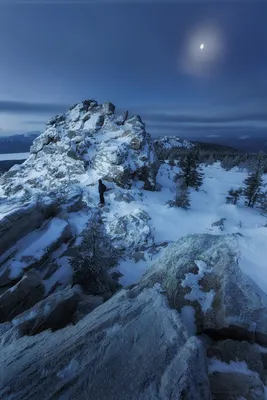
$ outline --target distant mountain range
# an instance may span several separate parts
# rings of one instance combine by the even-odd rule
[[[42,133],[38,131],[31,131],[23,134],[18,134],[10,136],[0,136],[0,154],[13,153],[20,153],[29,152],[29,150],[31,146],[34,139]]]

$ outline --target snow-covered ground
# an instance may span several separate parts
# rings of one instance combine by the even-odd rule
[[[157,181],[162,185],[160,192],[143,191],[143,196],[138,195],[138,190],[130,190],[136,202],[127,203],[123,202],[119,203],[113,200],[114,193],[108,195],[110,206],[110,211],[106,213],[107,220],[114,218],[114,214],[120,216],[130,213],[137,207],[146,211],[151,218],[155,243],[175,241],[186,235],[194,233],[209,233],[221,235],[235,233],[242,234],[237,238],[240,252],[240,267],[247,274],[267,293],[267,269],[266,265],[267,253],[267,229],[266,225],[267,215],[263,215],[260,210],[248,208],[243,204],[238,205],[226,204],[225,199],[230,188],[237,188],[241,186],[246,176],[246,172],[240,172],[237,167],[228,172],[221,168],[220,163],[202,168],[205,176],[203,185],[198,192],[193,190],[190,195],[191,201],[191,208],[187,210],[169,207],[166,203],[174,197],[175,188],[172,177],[179,169],[163,164],[160,168]],[[145,259],[136,263],[132,260],[125,260],[121,262],[119,269],[124,275],[121,280],[122,284],[126,285],[136,282],[150,265],[153,258],[145,253]],[[217,227],[210,226],[221,218],[225,218],[223,232]],[[267,174],[263,178],[267,183]]]
[[[20,160],[25,160],[29,157],[30,153],[26,152],[28,153],[14,153],[4,154],[0,154],[0,161]]]

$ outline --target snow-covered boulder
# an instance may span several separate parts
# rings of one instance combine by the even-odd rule
[[[260,376],[263,381],[264,379],[264,367],[261,353],[259,348],[257,345],[248,343],[249,342],[226,339],[228,340],[215,342],[207,348],[207,355],[209,359],[213,360],[215,359],[227,364],[230,364],[234,362],[245,363],[249,369]]]
[[[179,137],[175,136],[165,136],[158,139],[154,140],[154,144],[157,157],[161,160],[165,160],[170,159],[173,155],[187,151],[194,148],[194,144],[186,140],[180,139]]]
[[[110,103],[99,105],[94,101],[89,100],[76,105],[65,114],[51,119],[48,123],[45,131],[35,139],[31,148],[31,155],[13,175],[2,175],[1,180],[3,194],[7,196],[18,194],[23,195],[26,190],[32,194],[38,191],[57,191],[63,192],[67,188],[81,182],[86,185],[96,184],[99,177],[123,187],[129,187],[135,176],[144,182],[144,189],[155,190],[157,168],[158,164],[152,139],[145,129],[145,125],[138,116],[129,118],[124,114],[115,115],[115,106]]]
[[[120,217],[115,216],[115,218],[109,223],[107,223],[107,232],[115,246],[122,249],[127,249],[131,252],[133,251],[137,251],[139,247],[145,244],[153,244],[153,238],[150,223],[151,218],[144,210],[140,209],[136,209],[129,214],[124,215]]]
[[[19,240],[24,236],[36,229],[39,228],[44,221],[49,218],[57,212],[58,204],[58,199],[48,198],[44,195],[41,202],[36,199],[32,199],[32,201],[22,203],[20,199],[16,199],[12,202],[8,200],[3,200],[0,204],[0,255],[5,252]]]
[[[159,400],[172,399],[211,400],[205,357],[202,343],[196,337],[188,337],[187,332],[176,311],[170,309],[164,296],[154,289],[148,289],[139,294],[123,290],[107,302],[97,308],[74,326],[69,326],[53,333],[47,331],[35,336],[20,338],[17,346],[7,345],[1,348],[0,359],[0,387],[1,399],[5,400],[10,396],[24,400],[28,399],[37,400],[41,398],[83,399],[90,394],[90,398],[102,400],[149,399],[155,398]]]
[[[33,269],[31,271],[27,272],[21,280],[14,286],[10,289],[6,290],[0,297],[0,322],[10,321],[18,315],[34,306],[37,303],[44,298],[45,288],[38,272]]]
[[[198,332],[204,332],[217,339],[225,337],[256,342],[267,346],[267,295],[247,276],[241,270],[238,264],[239,255],[235,235],[220,236],[201,234],[187,236],[168,246],[165,251],[154,263],[143,277],[139,284],[139,288],[150,287],[157,283],[161,284],[172,306],[180,310],[185,306],[193,306],[195,314],[195,321]]]
[[[2,276],[0,278],[0,287],[17,280],[22,276],[24,272],[33,268],[37,268],[44,263],[44,261],[48,260],[50,255],[65,242],[70,240],[72,234],[70,226],[64,219],[54,218],[50,221],[45,221],[41,227],[26,236],[17,243],[12,249],[11,256],[8,257],[6,262],[1,267]]]

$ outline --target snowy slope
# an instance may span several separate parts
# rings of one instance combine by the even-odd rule
[[[243,271],[248,274],[267,294],[267,275],[266,267],[267,249],[265,244],[267,240],[267,230],[266,226],[267,216],[262,215],[259,210],[249,208],[242,205],[237,206],[225,203],[226,196],[230,187],[239,188],[246,176],[246,172],[240,172],[237,167],[230,171],[225,171],[218,163],[202,168],[205,176],[203,185],[198,192],[191,190],[191,207],[188,211],[178,208],[171,208],[165,203],[174,197],[175,187],[172,178],[179,169],[163,163],[158,172],[157,180],[162,186],[160,192],[145,192],[141,198],[135,195],[135,204],[113,204],[117,214],[129,212],[137,205],[144,210],[151,216],[155,243],[170,242],[192,233],[211,233],[220,235],[238,233],[242,235],[238,240],[240,252],[240,265]],[[131,260],[127,262],[123,261],[121,265],[121,272],[126,275],[120,280],[124,284],[134,283],[150,265],[152,257],[146,253],[146,260],[141,260],[137,263]],[[210,225],[222,218],[226,218],[224,223],[225,227],[223,231]],[[267,174],[264,178],[267,184]],[[112,218],[111,212],[108,218]]]

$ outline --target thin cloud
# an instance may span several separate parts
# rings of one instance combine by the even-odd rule
[[[241,140],[245,140],[250,138],[250,135],[242,135],[244,136],[240,136],[239,139]]]
[[[144,120],[149,120],[154,122],[167,123],[203,123],[207,124],[212,123],[219,123],[247,122],[251,121],[256,122],[267,122],[267,115],[266,110],[261,111],[249,112],[245,113],[237,112],[233,113],[209,114],[203,114],[185,112],[183,113],[172,111],[166,111],[160,112],[158,109],[157,111],[143,112],[142,116]]]
[[[6,101],[0,100],[0,113],[5,113],[36,114],[40,114],[57,113],[65,111],[68,107],[68,106],[61,104],[38,103],[23,102],[15,101]]]

